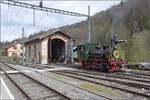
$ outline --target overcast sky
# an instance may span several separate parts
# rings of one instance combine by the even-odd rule
[[[88,18],[82,17],[76,17],[59,14],[52,13],[48,12],[39,11],[35,11],[35,26],[33,26],[33,10],[31,9],[17,7],[13,6],[9,6],[4,4],[1,4],[1,16],[2,24],[1,28],[2,36],[2,41],[10,41],[17,38],[21,38],[22,28],[23,26],[25,29],[25,36],[29,36],[29,35],[42,30],[47,30],[52,28],[61,27],[59,26],[69,25],[86,19]],[[69,11],[76,12],[84,14],[88,14],[88,5],[92,6],[91,7],[91,15],[95,15],[94,14],[103,10],[105,10],[116,4],[120,3],[120,1],[119,0],[117,1],[44,1],[43,4],[44,6],[53,8],[65,10]],[[27,2],[25,3],[29,3],[39,5],[39,1],[26,1]],[[19,2],[25,2],[24,0]]]

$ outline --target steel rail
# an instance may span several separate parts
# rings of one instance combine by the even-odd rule
[[[61,10],[53,8],[43,7],[39,7],[41,6],[26,3],[14,1],[15,0],[1,0],[0,3],[1,3],[14,6],[22,7],[26,8],[39,10],[44,11],[56,13],[61,14],[73,16],[80,17],[88,17],[88,15],[84,14],[77,13],[69,11]]]
[[[49,90],[53,91],[61,96],[65,98],[65,100],[70,100],[72,99],[63,94],[53,89],[39,81],[38,81],[30,76],[27,75],[22,72],[19,73],[26,77],[34,81],[42,86],[44,86],[44,87],[49,89]],[[5,63],[2,63],[9,67],[13,69],[14,69],[16,68],[14,68],[10,66]],[[18,69],[16,69],[16,70],[17,70]]]
[[[134,74],[146,76],[150,76],[150,74],[143,73],[135,72],[132,71],[128,73],[133,73]]]
[[[126,79],[135,81],[144,82],[150,82],[150,80],[148,80],[136,79],[124,77],[118,76],[112,75],[114,76],[105,75],[108,77],[114,77],[122,79]],[[137,78],[138,78],[138,77],[137,76]]]
[[[30,67],[40,69],[48,68],[52,68],[53,67],[43,66],[36,65],[30,64],[24,64],[26,65],[22,64],[17,64],[10,62],[9,61],[10,64],[23,66],[28,67]],[[1,61],[0,61],[2,63],[6,63]],[[38,67],[35,67],[36,66]]]
[[[109,75],[105,75],[93,73],[87,72],[75,71],[74,72],[86,73],[87,74],[99,75],[103,76],[112,77],[120,78],[121,80],[121,78],[131,80],[142,82],[150,82],[150,79],[149,81],[147,80],[135,79],[124,77],[112,75],[111,76]],[[74,68],[76,67],[69,66],[69,67]],[[130,76],[134,76],[136,75],[128,75]],[[139,77],[142,78],[146,78],[144,77]],[[81,69],[83,68],[78,68]],[[67,67],[67,66],[66,65],[66,67]],[[138,76],[136,76],[136,77],[137,77]]]
[[[3,71],[0,67],[0,75],[3,75]]]
[[[6,71],[0,68],[0,70],[2,70],[5,74],[8,79],[16,86],[27,99],[28,100],[32,100],[29,95],[25,92],[23,90],[12,78],[8,75]]]
[[[81,73],[90,74],[100,76],[98,75],[108,77],[113,77],[122,79],[126,79],[135,81],[144,82],[150,82],[150,79],[149,81],[147,80],[135,79],[124,77],[112,75],[107,75],[97,74],[93,73],[85,72],[74,71],[74,72]],[[143,78],[143,77],[142,76],[142,78]]]
[[[11,68],[5,65],[5,66],[8,72],[8,69],[7,68],[11,69],[16,70],[16,69]],[[1,62],[2,64],[4,63],[2,62]],[[1,67],[1,69],[2,69],[2,68]]]
[[[42,66],[31,64],[20,64],[22,63],[18,64],[10,62],[9,62],[10,64],[23,66],[28,67],[30,67],[40,69],[49,68],[53,68],[51,67],[46,66]],[[3,63],[5,63],[4,61]],[[35,67],[36,66],[38,67]]]
[[[87,75],[83,74],[85,75],[81,74],[80,75],[78,71],[78,73],[71,72],[73,71],[69,72],[64,71],[64,72],[76,75],[84,76],[90,78],[98,79],[108,81],[117,83],[125,85],[128,85],[133,87],[142,88],[149,89],[150,91],[150,85],[146,85],[142,84],[129,82],[117,80],[109,79],[97,77],[95,77]]]
[[[79,77],[77,77],[70,75],[58,72],[51,72],[53,73],[57,73],[55,74],[67,76],[73,78],[74,78],[85,81],[99,85],[105,86],[108,87],[115,89],[116,89],[130,93],[142,96],[147,98],[150,99],[150,96],[146,94],[141,93],[129,90],[117,87],[110,85],[108,85],[101,83],[93,81]]]
[[[143,78],[147,78],[150,79],[149,76],[138,75],[136,74],[131,73],[129,74],[121,74],[124,75],[131,76]]]

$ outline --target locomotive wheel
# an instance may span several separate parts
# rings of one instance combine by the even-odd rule
[[[106,62],[104,69],[104,72],[108,72],[109,70],[109,66]]]
[[[106,63],[105,63],[101,65],[100,70],[100,71],[104,72],[108,72],[108,67],[110,66]]]

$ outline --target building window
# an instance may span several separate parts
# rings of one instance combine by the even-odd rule
[[[23,46],[21,46],[21,50],[23,50]]]
[[[16,50],[17,50],[17,46],[14,46],[13,49]]]
[[[14,57],[18,56],[17,53],[12,53],[13,58]]]
[[[20,56],[23,56],[23,53],[20,53]]]

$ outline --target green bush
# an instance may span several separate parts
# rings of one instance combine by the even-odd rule
[[[12,58],[14,62],[19,63],[19,59],[17,55],[13,55]]]

